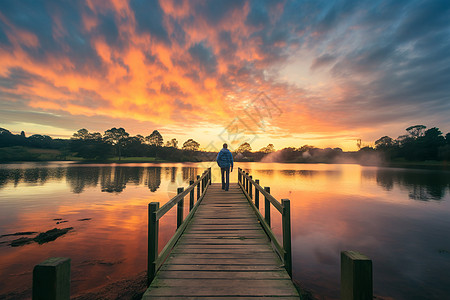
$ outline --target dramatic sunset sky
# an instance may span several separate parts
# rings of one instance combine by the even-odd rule
[[[23,129],[28,136],[35,133],[67,138],[80,128],[101,132],[113,127],[123,127],[132,135],[140,134],[147,136],[156,128],[166,140],[176,137],[181,143],[190,138],[197,140],[203,148],[218,147],[225,140],[233,145],[248,140],[255,151],[272,142],[276,149],[307,144],[319,147],[340,147],[346,150],[356,150],[356,140],[360,138],[367,144],[386,134],[396,139],[410,125],[423,124],[429,127],[437,126],[446,134],[450,128],[450,1],[426,0],[311,1],[236,1],[232,0],[198,1],[95,0],[75,1],[1,0],[0,5],[0,126],[18,134]]]

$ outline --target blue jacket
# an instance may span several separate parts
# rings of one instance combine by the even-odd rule
[[[220,167],[222,168],[233,167],[233,159],[232,154],[228,149],[224,148],[222,148],[218,154],[216,160],[219,166]]]

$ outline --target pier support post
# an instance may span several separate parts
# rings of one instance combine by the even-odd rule
[[[177,204],[177,229],[180,227],[183,222],[184,206],[184,196]],[[177,194],[181,194],[184,190],[184,188],[183,187],[179,187],[177,190]]]
[[[189,210],[190,211],[191,211],[194,205],[194,188],[192,188],[190,192]],[[191,187],[194,183],[194,181],[192,180],[190,180],[189,184]]]
[[[54,258],[50,258],[39,264],[34,267],[33,272],[32,299],[35,300],[70,300],[70,258],[62,258],[56,257]]]
[[[158,257],[158,245],[159,225],[159,221],[156,216],[156,212],[159,208],[159,202],[152,202],[149,204],[148,217],[148,256],[147,279],[147,286],[149,286],[155,276],[156,272],[156,260]]]
[[[250,173],[246,172],[246,179],[245,177],[246,183],[246,191],[248,195],[249,192],[249,182],[248,178],[249,174]]]
[[[341,254],[341,300],[369,300],[373,299],[373,294],[372,261],[364,255],[355,251],[343,251]]]
[[[210,186],[212,183],[212,179],[211,168],[210,166],[208,169],[209,176],[208,174],[209,184]]]
[[[292,278],[292,260],[291,237],[291,227],[290,204],[290,199],[282,199],[282,204],[283,208],[282,213],[282,226],[283,244],[283,248],[285,252],[284,257],[285,268],[291,278]]]
[[[259,191],[255,186],[255,205],[258,210],[259,208]],[[255,181],[258,186],[259,184],[259,179],[256,179]]]
[[[252,200],[253,198],[253,194],[252,196],[253,192],[252,192],[253,190],[253,186],[251,182],[252,178],[252,176],[250,176],[249,185],[249,195]]]
[[[270,228],[271,223],[270,208],[270,202],[268,198],[268,197],[265,196],[265,205],[264,203],[265,219],[266,221]],[[264,187],[264,190],[268,193],[270,194],[270,187]]]
[[[197,201],[199,200],[200,196],[200,181],[197,185]],[[197,175],[197,180],[198,180],[200,179],[200,175]]]

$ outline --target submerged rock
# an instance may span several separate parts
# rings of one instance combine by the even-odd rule
[[[31,238],[21,237],[23,238],[21,238],[11,241],[9,245],[12,247],[16,247],[21,246],[34,242],[35,241]]]
[[[18,239],[12,241],[8,244],[12,247],[16,247],[21,246],[35,242],[41,244],[56,240],[59,237],[65,234],[71,230],[73,229],[73,227],[69,227],[67,228],[59,229],[55,228],[38,234],[38,235],[33,238],[22,237]],[[20,232],[19,233],[4,235],[5,236],[20,235],[24,235],[33,234],[37,232]]]
[[[56,239],[62,235],[66,234],[68,232],[73,229],[73,227],[69,227],[67,228],[59,229],[55,228],[39,234],[33,240],[38,243],[41,244],[46,243],[52,241]]]
[[[0,238],[10,236],[28,235],[36,234],[38,232],[34,232],[30,231],[28,232],[18,232],[10,234],[8,234],[0,235]]]

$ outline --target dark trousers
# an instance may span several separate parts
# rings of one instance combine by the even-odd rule
[[[223,190],[228,191],[229,187],[229,181],[230,167],[225,167],[227,168],[221,168],[222,185],[222,189],[225,189]]]

